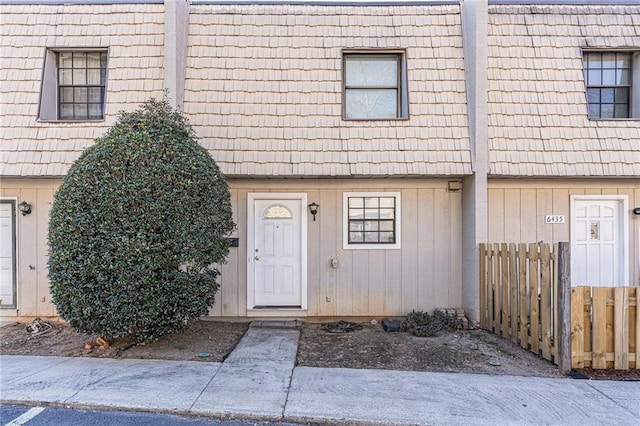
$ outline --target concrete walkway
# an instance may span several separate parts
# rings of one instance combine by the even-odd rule
[[[381,424],[461,424],[494,425],[499,424],[640,425],[640,382],[622,382],[505,376],[294,367],[299,333],[296,329],[251,328],[224,363],[19,356],[0,356],[0,390],[2,403],[57,404],[71,406],[108,408],[272,420]]]

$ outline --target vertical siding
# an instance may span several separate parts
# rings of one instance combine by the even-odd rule
[[[402,315],[413,309],[431,310],[437,307],[461,305],[461,266],[460,261],[461,239],[461,193],[446,193],[446,182],[435,180],[410,180],[393,182],[373,180],[361,181],[264,181],[230,180],[231,190],[237,200],[234,206],[240,246],[236,250],[238,262],[230,261],[225,265],[222,279],[223,287],[217,301],[223,308],[212,308],[211,315],[246,316],[247,258],[246,236],[247,192],[305,192],[309,203],[316,202],[321,205],[315,223],[308,214],[307,249],[308,256],[307,277],[308,281],[307,316],[371,316]],[[402,248],[398,250],[346,250],[342,248],[343,209],[343,192],[402,192]],[[331,268],[330,260],[337,257],[339,264],[337,269]],[[234,312],[225,307],[238,303],[238,309]]]
[[[342,180],[322,181],[266,181],[230,180],[231,201],[237,226],[234,236],[239,237],[239,247],[231,248],[227,262],[221,266],[220,289],[209,315],[216,317],[247,317],[247,257],[253,254],[247,252],[247,193],[252,192],[302,192],[307,194],[308,201],[320,204],[316,223],[308,214],[307,249],[307,316],[370,316],[374,317],[402,315],[414,309],[429,311],[437,307],[456,307],[461,305],[461,194],[446,192],[446,180],[379,180],[371,179],[366,181]],[[18,274],[18,310],[3,310],[0,315],[39,316],[47,317],[57,315],[51,303],[46,269],[48,219],[54,192],[60,181],[41,179],[4,180],[0,195],[30,202],[33,206],[33,213],[27,216],[18,215],[18,248],[17,252]],[[368,192],[400,192],[402,201],[401,234],[401,250],[343,250],[343,192]],[[337,269],[332,268],[330,260],[337,257],[339,264]]]
[[[212,316],[238,316],[239,309],[238,294],[238,288],[234,284],[238,279],[238,266],[240,262],[239,251],[239,247],[230,247],[227,262],[221,266],[220,288],[216,298],[216,302],[209,313]],[[234,212],[233,217],[234,223],[238,224],[237,210],[238,198],[238,191],[231,188],[230,192],[231,200],[231,204]],[[237,237],[237,231],[232,235]]]
[[[15,191],[12,195],[17,195],[19,200],[24,200],[32,204],[32,214],[25,216],[19,215],[17,234],[18,278],[17,292],[18,300],[18,315],[34,316],[38,315],[37,309],[38,301],[42,296],[38,294],[37,282],[39,273],[44,273],[44,270],[38,268],[37,259],[34,255],[37,251],[39,245],[38,234],[37,212],[42,208],[35,205],[37,190],[32,188]],[[40,238],[46,238],[46,233],[40,236]]]
[[[36,281],[36,291],[38,299],[36,306],[36,311],[37,315],[47,317],[56,315],[56,311],[51,301],[48,277],[48,270],[47,266],[48,262],[48,220],[53,201],[54,189],[37,189],[35,203],[38,207],[35,213],[35,218],[37,225],[36,247],[35,258],[37,274]]]
[[[385,269],[384,282],[386,283],[385,288],[384,300],[385,304],[384,309],[385,312],[403,312],[402,305],[402,256],[400,250],[395,250],[386,252],[385,261]]]
[[[433,282],[434,277],[435,227],[435,213],[436,208],[433,189],[419,189],[417,192],[418,217],[415,223],[415,228],[417,230],[418,244],[417,257],[417,267],[418,273],[416,282],[414,285],[417,291],[417,301],[420,306],[426,306],[433,303],[434,296],[435,292],[432,286],[428,284]],[[403,222],[403,227],[407,226],[410,229],[414,228],[413,224]],[[415,191],[410,191],[407,195],[415,197],[416,195]]]
[[[450,264],[454,262],[451,249],[455,246],[452,243],[451,236],[449,231],[452,227],[450,199],[449,194],[443,189],[436,189],[434,192],[434,209],[433,228],[431,231],[434,237],[433,240],[431,267],[433,272],[429,275],[432,280],[428,287],[432,292],[430,305],[434,307],[448,307],[449,290],[450,286],[441,286],[441,283],[446,283],[450,282]]]
[[[488,242],[527,243],[542,241],[549,242],[570,241],[570,196],[575,195],[626,195],[628,199],[629,209],[640,206],[640,184],[635,180],[618,181],[604,180],[586,182],[568,181],[510,181],[502,180],[489,183],[489,235]],[[628,212],[629,228],[628,232],[629,248],[628,259],[630,270],[630,281],[632,285],[640,285],[640,217]],[[545,224],[544,217],[551,214],[565,215],[565,224]]]
[[[415,255],[402,255],[401,272],[401,312],[409,312],[415,306],[418,299],[418,284],[419,275],[418,266],[420,262],[417,255],[418,251],[419,241],[418,232],[410,226],[403,225],[402,230],[402,254],[411,253]],[[417,224],[419,211],[417,194],[412,196],[418,190],[412,189],[406,189],[402,191],[403,199],[403,223],[407,224],[412,223]]]
[[[450,205],[450,215],[451,221],[449,229],[449,241],[451,245],[449,249],[449,254],[459,256],[456,260],[450,259],[449,266],[449,273],[448,282],[452,284],[455,283],[462,283],[462,238],[461,234],[462,226],[462,204],[461,197],[448,197],[448,201]],[[458,306],[462,306],[462,284],[458,285],[449,285],[447,288],[449,292],[447,301],[441,305],[451,307]]]
[[[342,242],[337,240],[337,229],[341,228],[341,221],[336,213],[340,210],[335,191],[331,189],[321,189],[319,196],[319,201],[314,201],[308,198],[309,203],[314,202],[318,203],[325,214],[320,213],[314,222],[309,214],[308,229],[312,227],[316,227],[320,233],[319,237],[316,241],[320,247],[319,254],[319,262],[315,262],[313,258],[309,258],[308,265],[313,265],[318,271],[320,289],[319,293],[320,297],[318,303],[320,316],[335,316],[337,309],[336,305],[337,289],[337,271],[329,266],[330,259],[337,257],[336,247]]]
[[[48,220],[55,189],[59,185],[59,180],[22,180],[4,179],[0,191],[0,196],[7,197],[17,197],[18,203],[25,201],[32,205],[32,213],[26,216],[16,214],[17,246],[16,254],[17,280],[17,309],[4,309],[0,312],[1,316],[11,316],[15,315],[27,317],[39,316],[44,317],[51,317],[57,315],[51,300],[47,275],[48,248],[47,244],[48,226]]]
[[[320,246],[317,244],[308,244],[307,255],[309,260],[307,264],[308,273],[307,280],[308,284],[307,293],[307,311],[309,315],[316,316],[320,315],[320,299],[321,295],[320,290],[320,271],[319,266],[311,260],[320,258]],[[316,224],[309,223],[307,227],[307,237],[309,241],[319,241],[321,237],[321,227],[316,225],[323,223],[325,215],[330,216],[330,212],[325,210],[321,204],[322,211],[317,217]],[[320,204],[320,191],[316,189],[307,192],[307,195],[309,203],[314,202]],[[326,220],[332,220],[328,216]]]

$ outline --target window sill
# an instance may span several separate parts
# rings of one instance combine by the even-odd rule
[[[75,124],[96,123],[100,123],[105,122],[105,118],[101,119],[75,120],[68,120],[46,119],[37,119],[38,124],[39,123],[48,124]]]
[[[392,244],[344,244],[343,247],[344,250],[396,250],[401,249],[401,245],[398,243]]]
[[[408,121],[409,117],[384,118],[352,118],[342,117],[343,122],[344,121],[353,121],[357,122],[370,121]]]
[[[615,122],[616,121],[620,122],[631,121],[640,121],[640,117],[620,118],[605,118],[593,117],[589,117],[587,118],[591,121],[611,121]]]

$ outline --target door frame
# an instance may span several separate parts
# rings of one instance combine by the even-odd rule
[[[297,314],[307,310],[307,209],[307,193],[267,193],[247,193],[247,200],[247,311],[259,313],[266,316],[274,312],[282,315],[288,311],[292,313]],[[300,258],[300,275],[301,308],[275,308],[267,310],[261,309],[255,309],[255,278],[253,254],[255,247],[255,222],[256,218],[255,205],[255,200],[272,200],[276,201],[283,200],[298,200],[300,204]]]
[[[12,236],[11,239],[12,261],[12,299],[9,304],[4,300],[0,302],[0,309],[7,310],[16,310],[18,297],[17,293],[18,289],[18,261],[17,257],[18,253],[17,247],[18,243],[18,232],[17,197],[0,197],[0,202],[9,204],[11,205],[12,227],[11,232]]]
[[[615,286],[627,286],[631,284],[630,278],[629,259],[629,226],[628,199],[628,195],[620,195],[613,194],[609,195],[570,195],[570,246],[572,247],[575,240],[575,232],[574,228],[576,209],[576,201],[614,201],[618,203],[619,207],[619,220],[620,222],[618,231],[620,239],[621,258],[617,266],[619,269],[619,281]]]

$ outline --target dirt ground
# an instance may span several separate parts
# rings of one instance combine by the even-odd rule
[[[418,337],[402,332],[389,333],[384,331],[380,325],[362,324],[364,329],[342,334],[328,333],[321,324],[305,325],[302,331],[298,354],[298,365],[316,367],[333,367],[362,368],[440,372],[455,372],[552,377],[560,377],[556,366],[514,345],[510,342],[482,330],[450,331],[441,331],[430,337]]]
[[[298,366],[325,367],[366,368],[416,371],[455,372],[550,377],[562,377],[555,365],[499,337],[480,330],[452,331],[442,331],[431,337],[416,337],[406,333],[386,333],[379,324],[362,323],[362,329],[346,333],[329,333],[322,324],[302,323],[297,362]],[[164,336],[155,342],[142,345],[134,345],[122,340],[111,342],[108,348],[101,348],[96,342],[97,336],[88,336],[75,332],[67,324],[51,323],[52,328],[42,334],[32,335],[27,330],[28,324],[13,323],[0,328],[0,354],[55,356],[71,356],[156,359],[222,362],[233,349],[249,327],[248,323],[225,322],[202,320],[181,332]],[[630,370],[626,372],[579,370],[586,378],[624,380],[640,380],[640,370]]]
[[[152,343],[133,345],[129,341],[120,339],[109,343],[109,348],[100,347],[95,341],[99,336],[77,333],[66,324],[52,322],[50,330],[38,335],[30,335],[25,328],[30,324],[15,323],[0,328],[0,354],[51,356],[70,356],[149,359],[180,360],[192,360],[216,362],[222,362],[237,344],[248,328],[248,323],[198,321],[182,332],[166,335]]]

